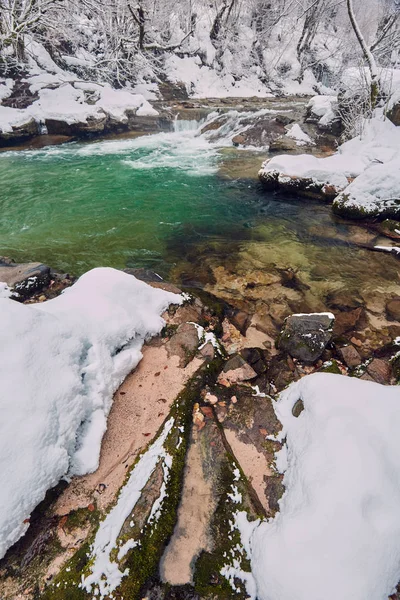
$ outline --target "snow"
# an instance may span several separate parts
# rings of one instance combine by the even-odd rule
[[[0,105],[2,101],[2,100],[6,99],[11,95],[14,85],[14,81],[10,78],[4,79],[0,78]]]
[[[76,75],[59,67],[53,60],[43,45],[35,41],[28,35],[26,45],[29,61],[29,74],[25,80],[28,84],[32,94],[38,94],[39,98],[25,109],[18,109],[0,106],[0,132],[12,132],[13,127],[19,127],[34,119],[39,123],[43,123],[47,119],[60,120],[70,124],[81,122],[85,122],[89,119],[104,119],[107,115],[120,122],[127,122],[127,110],[141,117],[148,116],[155,116],[159,114],[142,94],[134,92],[130,89],[114,89],[107,83],[101,84],[79,80]],[[10,95],[13,87],[13,80],[0,80],[0,101]],[[146,95],[156,96],[149,91],[157,88],[156,84],[142,85],[143,90],[147,90]],[[90,105],[87,101],[89,93],[92,97]]]
[[[261,523],[251,538],[252,570],[257,583],[257,595],[260,600],[338,600],[383,600],[393,593],[400,578],[400,440],[397,433],[400,426],[400,389],[332,374],[315,374],[303,378],[283,392],[275,406],[276,413],[283,425],[283,432],[286,436],[287,460],[280,460],[282,468],[287,467],[284,476],[285,493],[280,502],[280,512],[272,519]],[[293,416],[292,408],[299,399],[303,399],[304,409],[298,418]]]
[[[295,124],[287,131],[286,136],[290,138],[295,140],[297,145],[301,146],[304,145],[314,145],[313,141],[301,128],[298,124]]]
[[[374,246],[375,249],[380,250],[385,252],[389,252],[400,256],[400,247],[396,246],[382,246],[376,245],[378,246]]]
[[[30,513],[44,497],[46,491],[53,486],[65,475],[82,474],[94,471],[98,465],[101,440],[106,428],[114,392],[126,376],[142,360],[141,348],[145,339],[160,332],[165,322],[160,315],[170,303],[181,304],[181,296],[155,289],[127,274],[110,268],[98,268],[85,274],[59,297],[36,305],[23,305],[7,298],[7,291],[4,285],[0,288],[0,326],[2,333],[0,352],[1,407],[0,436],[0,556],[27,531]]]
[[[165,61],[165,66],[169,80],[173,83],[184,83],[187,93],[194,98],[213,98],[236,97],[272,97],[273,95],[267,87],[262,84],[256,74],[249,72],[238,81],[233,76],[228,70],[222,74],[215,69],[206,65],[202,65],[198,56],[184,57],[180,57],[171,54]]]
[[[335,206],[344,206],[348,209],[355,209],[361,212],[365,216],[369,215],[374,216],[379,214],[383,214],[387,211],[395,211],[400,216],[400,155],[387,163],[372,165],[354,180],[342,193],[338,195],[334,202]]]
[[[348,192],[360,194],[360,190],[364,190],[362,198],[367,199],[365,191],[370,185],[370,194],[374,194],[379,181],[383,184],[382,193],[398,195],[399,186],[398,181],[398,156],[400,148],[400,129],[383,116],[382,111],[377,111],[373,118],[365,122],[362,135],[342,144],[336,153],[331,156],[320,158],[305,154],[296,156],[286,155],[279,155],[263,163],[260,174],[276,173],[282,182],[286,176],[312,179],[317,183],[336,186],[338,193],[345,189],[343,196]],[[376,163],[387,163],[387,165],[377,169]],[[384,184],[384,172],[388,174],[388,181]],[[349,185],[351,178],[358,178]],[[357,177],[364,173],[362,179]]]
[[[12,292],[6,283],[0,282],[0,299],[3,298],[9,298],[12,294]]]
[[[310,99],[309,103],[308,103],[307,107],[313,115],[320,117],[320,118],[324,116],[327,112],[331,110],[332,104],[337,101],[337,96],[333,95],[317,95]]]
[[[82,576],[81,588],[93,593],[101,600],[116,589],[124,576],[128,574],[129,570],[120,571],[117,563],[111,559],[111,553],[117,546],[117,539],[124,523],[132,512],[139,498],[144,487],[161,459],[168,462],[169,455],[163,446],[174,424],[174,419],[170,418],[166,423],[160,436],[153,442],[135,465],[117,500],[116,504],[100,524],[91,549],[91,555],[92,561],[90,574],[86,577]],[[129,547],[122,547],[119,551],[119,558],[124,556],[129,549],[134,547],[134,543],[130,542]]]

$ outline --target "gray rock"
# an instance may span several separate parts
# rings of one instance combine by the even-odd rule
[[[400,126],[400,102],[397,102],[388,113],[387,115],[390,120],[397,126]]]
[[[47,286],[50,282],[50,268],[46,265],[37,262],[17,264],[5,257],[0,257],[0,281],[4,282],[21,298],[26,298]]]
[[[312,313],[308,314],[295,314],[290,316],[286,319],[284,327],[278,339],[277,344],[278,348],[286,352],[291,356],[307,363],[313,363],[317,361],[332,338],[332,330],[334,321],[334,317],[329,313]]]

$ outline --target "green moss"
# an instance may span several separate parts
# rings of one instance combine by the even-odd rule
[[[319,370],[318,368],[318,372],[325,373],[341,374],[341,371],[336,360],[332,359],[326,363],[325,362]]]
[[[88,562],[89,548],[89,543],[85,543],[66,564],[61,572],[40,596],[40,600],[85,600],[90,597],[86,592],[78,587],[81,580],[81,576]]]
[[[251,572],[251,567],[244,550],[240,551],[237,549],[242,547],[240,532],[232,528],[233,512],[245,510],[254,516],[259,516],[254,513],[249,497],[247,481],[242,472],[239,480],[235,481],[234,472],[238,467],[234,459],[228,451],[225,459],[221,464],[216,493],[218,500],[212,523],[210,536],[214,541],[214,547],[211,552],[206,551],[202,552],[196,562],[194,576],[194,588],[201,598],[216,598],[224,600],[228,600],[234,597],[243,600],[248,597],[243,582],[235,579],[236,591],[233,591],[229,581],[220,573],[223,568],[232,564],[233,556],[241,561],[241,567],[244,571]],[[229,496],[232,492],[232,483],[237,487],[242,496],[242,501],[235,504]]]
[[[148,581],[156,574],[161,557],[173,533],[176,521],[178,507],[180,502],[183,483],[183,474],[191,427],[193,406],[198,400],[203,385],[214,385],[222,364],[222,359],[216,359],[203,367],[193,376],[177,399],[168,418],[173,416],[175,420],[174,430],[165,443],[166,450],[173,456],[173,460],[166,488],[166,496],[161,509],[161,514],[156,524],[145,524],[140,539],[141,545],[130,552],[122,568],[129,568],[129,575],[123,579],[119,591],[122,596],[131,600],[142,597],[140,592]],[[180,437],[181,442],[177,444]]]
[[[173,336],[175,334],[178,327],[178,325],[172,324],[168,324],[164,326],[160,334],[161,337],[164,338],[169,338]]]

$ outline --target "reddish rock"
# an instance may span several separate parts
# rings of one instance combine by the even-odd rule
[[[336,315],[333,331],[334,335],[340,335],[344,333],[352,330],[356,328],[363,314],[363,309],[364,308],[360,307],[351,311],[341,312]]]
[[[354,368],[361,364],[362,361],[360,356],[356,349],[350,345],[339,349],[339,353],[341,357],[345,363],[349,368]]]
[[[377,382],[383,384],[389,384],[391,377],[391,366],[386,362],[380,359],[374,358],[367,368],[367,373]]]
[[[395,298],[391,300],[386,304],[386,311],[389,318],[395,320],[400,321],[400,298]]]

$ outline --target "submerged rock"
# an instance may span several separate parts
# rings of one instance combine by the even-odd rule
[[[286,352],[291,356],[307,363],[313,363],[317,361],[332,338],[333,325],[335,317],[332,313],[312,313],[308,314],[295,314],[290,316],[286,319],[284,327],[277,341],[278,348]]]

